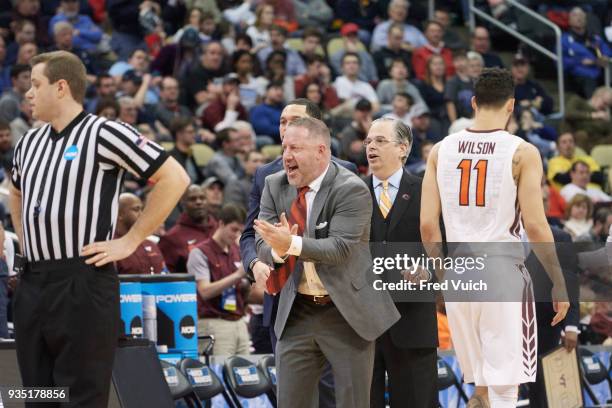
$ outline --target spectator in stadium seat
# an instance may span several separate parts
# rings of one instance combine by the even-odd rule
[[[168,230],[166,234],[161,237],[158,245],[161,250],[168,268],[173,273],[183,273],[187,271],[187,261],[190,251],[200,243],[209,238],[217,228],[217,220],[206,211],[205,193],[202,187],[194,184],[189,187],[183,197],[180,204],[184,210],[174,226]]]
[[[342,156],[359,166],[365,167],[368,164],[363,141],[366,137],[373,120],[372,113],[372,105],[368,100],[362,99],[356,104],[353,115],[353,119],[350,124],[345,127],[338,136],[342,145]]]
[[[202,43],[200,35],[194,27],[189,27],[182,32],[178,42],[168,44],[162,47],[151,63],[150,70],[154,73],[158,73],[162,76],[171,76],[177,78],[184,78],[191,66],[196,62],[199,57],[198,52]]]
[[[127,60],[135,49],[143,49],[147,46],[144,40],[144,31],[139,22],[140,5],[145,2],[130,0],[106,0],[106,10],[111,23],[112,29],[111,46],[113,50],[118,56],[120,60]]]
[[[160,83],[159,90],[160,101],[155,108],[155,119],[160,121],[166,128],[169,128],[172,120],[177,117],[184,116],[191,116],[191,111],[186,107],[179,104],[179,83],[174,77],[168,76],[163,78]]]
[[[597,144],[612,144],[612,121],[608,110],[612,105],[612,89],[605,87],[600,87],[595,90],[590,98],[586,100],[576,95],[570,95],[566,102],[565,122],[564,124],[574,131],[576,138],[576,144],[589,152]]]
[[[84,64],[86,68],[88,76],[91,81],[98,72],[98,69],[94,59],[87,50],[76,47],[74,43],[74,36],[75,28],[67,21],[60,21],[53,26],[53,37],[54,44],[49,49],[49,51],[54,51],[61,50],[70,52],[78,56]]]
[[[6,51],[6,60],[5,62],[7,66],[11,66],[16,63],[19,50],[24,44],[31,43],[36,43],[36,27],[34,23],[26,18],[21,20],[13,20],[12,29],[14,36],[14,41],[8,44]]]
[[[10,126],[7,122],[0,121],[0,168],[5,169],[7,166],[12,169],[12,163],[14,151],[14,145]],[[5,173],[4,178],[8,176]],[[22,133],[20,136],[24,134]]]
[[[112,76],[107,73],[102,73],[96,77],[95,86],[95,96],[87,101],[86,106],[86,110],[91,113],[95,111],[98,103],[101,99],[108,98],[112,98],[114,99],[117,92],[117,84],[115,80]]]
[[[237,120],[247,120],[248,116],[246,110],[240,101],[239,88],[240,83],[238,77],[234,72],[224,77],[222,86],[211,84],[207,87],[210,95],[215,94],[214,98],[203,111],[201,116],[202,126],[212,131],[217,131],[227,127]]]
[[[359,80],[358,75],[361,63],[359,55],[348,51],[342,58],[342,71],[343,75],[336,78],[334,85],[338,96],[342,102],[350,101],[352,107],[361,99],[367,99],[372,106],[372,111],[375,113],[380,110],[380,106],[377,94],[369,83]]]
[[[379,2],[366,2],[358,0],[338,0],[335,4],[334,13],[334,17],[345,23],[355,23],[359,28],[359,37],[366,46],[370,44],[370,40],[377,21],[383,15],[383,11]],[[382,45],[386,44],[386,39],[383,39]]]
[[[255,106],[250,113],[251,123],[257,135],[265,135],[273,138],[275,142],[280,144],[280,137],[279,130],[281,112],[284,106],[283,84],[279,82],[271,82],[267,87],[265,99],[262,104]]]
[[[475,28],[471,36],[471,50],[480,54],[484,61],[484,67],[489,68],[497,67],[502,68],[504,67],[503,63],[499,55],[491,52],[491,44],[489,32],[487,28],[480,26]]]
[[[204,181],[204,172],[197,164],[192,154],[191,148],[196,142],[196,130],[193,121],[190,117],[178,117],[173,119],[170,125],[170,129],[174,142],[174,148],[168,153],[173,157],[183,166],[191,179],[192,183],[198,184]]]
[[[239,92],[241,104],[248,110],[250,109],[258,103],[263,93],[261,89],[260,85],[254,76],[254,71],[255,57],[249,51],[243,50],[237,50],[232,56],[232,67],[239,80]]]
[[[14,65],[30,65],[30,62],[33,57],[38,54],[38,46],[33,42],[28,42],[23,44],[19,47],[16,64]]]
[[[9,125],[11,130],[12,140],[13,144],[16,144],[19,139],[29,130],[34,127],[35,121],[32,116],[32,106],[28,100],[25,97],[21,102],[19,116],[12,120]]]
[[[608,202],[612,200],[612,197],[611,197],[599,189],[587,187],[591,180],[591,175],[588,163],[578,160],[571,165],[570,174],[571,182],[563,187],[560,192],[567,203],[577,194],[583,194],[589,197],[593,203]]]
[[[549,223],[552,226],[562,227],[563,225],[562,220],[564,219],[565,215],[566,202],[560,194],[558,190],[550,184],[545,175],[543,175],[541,187],[543,195],[545,213]]]
[[[198,39],[197,44],[204,43],[210,41],[211,37],[203,33],[205,21],[209,18],[218,23],[220,21],[218,17],[218,10],[216,15],[213,13],[205,11],[198,7],[190,7],[188,11],[185,23],[173,36],[170,41],[176,44],[180,43],[182,36],[188,32],[196,33]]]
[[[97,115],[105,118],[109,120],[116,120],[119,116],[121,108],[117,100],[113,98],[103,98],[99,100],[95,110],[93,113]]]
[[[116,266],[118,274],[159,274],[167,270],[161,251],[157,245],[151,240],[145,239],[130,256],[121,260],[116,262]],[[140,198],[133,194],[129,193],[122,193],[119,198],[119,206],[115,239],[119,238],[126,234],[134,224],[141,214],[143,209],[143,204]]]
[[[389,27],[388,43],[377,51],[373,53],[373,58],[376,63],[376,67],[379,79],[384,80],[390,78],[390,72],[394,61],[398,59],[402,60],[404,62],[406,69],[411,66],[412,54],[403,48],[404,26],[398,23],[394,23]]]
[[[333,11],[325,0],[292,0],[295,10],[296,19],[300,27],[320,27],[327,28],[333,17]]]
[[[268,4],[260,3],[257,7],[255,11],[256,18],[254,24],[248,27],[246,34],[251,38],[253,46],[251,52],[255,54],[260,50],[269,46],[270,46],[270,35],[269,30],[273,23],[274,17],[274,9],[272,5]]]
[[[400,24],[404,27],[403,36],[403,48],[408,51],[412,51],[427,44],[427,40],[421,31],[416,27],[405,22],[408,14],[410,3],[405,0],[392,0],[388,6],[388,13],[389,19],[377,25],[372,36],[371,47],[372,53],[388,44],[388,37],[391,25],[395,23]]]
[[[138,109],[144,110],[145,105],[154,105],[158,103],[159,97],[153,91],[153,78],[151,74],[147,73],[143,75],[139,72],[135,70],[128,70],[122,77],[119,87],[120,89],[117,95],[118,97],[125,96],[129,96],[133,98]]]
[[[395,95],[398,93],[406,93],[412,98],[414,106],[422,106],[427,107],[418,88],[408,80],[408,67],[402,59],[394,59],[390,65],[390,78],[379,82],[377,89],[377,94],[381,105],[381,109],[383,112],[387,112],[392,108],[391,104]]]
[[[254,150],[247,153],[244,164],[245,175],[238,180],[232,183],[230,183],[224,191],[224,203],[234,204],[246,209],[248,206],[249,192],[251,191],[253,184],[253,178],[256,170],[260,167],[265,164],[265,159],[262,153]]]
[[[68,22],[74,27],[75,33],[73,42],[76,49],[84,50],[90,53],[95,52],[102,38],[102,30],[93,22],[89,16],[80,13],[80,4],[79,0],[61,0],[59,11],[49,22],[49,37],[54,38],[54,26],[59,22],[64,21]]]
[[[129,96],[118,97],[117,101],[119,105],[119,116],[118,114],[119,121],[126,123],[132,126],[136,126],[139,122],[138,118],[139,114],[139,110],[133,98]]]
[[[394,95],[392,102],[392,111],[382,116],[386,118],[396,119],[402,121],[406,126],[411,127],[412,123],[412,108],[414,107],[414,103],[412,97],[405,93],[401,92]]]
[[[19,116],[21,103],[24,98],[26,93],[31,88],[30,75],[31,69],[29,65],[25,65],[17,64],[12,67],[10,77],[11,75],[12,88],[5,90],[0,98],[0,120],[10,123],[13,120]]]
[[[316,54],[306,58],[307,71],[302,75],[296,77],[294,82],[295,94],[300,97],[307,98],[307,89],[309,85],[315,83],[318,87],[321,94],[321,101],[315,103],[319,104],[320,103],[327,109],[332,109],[340,103],[336,91],[333,86],[323,80],[323,71],[325,63],[325,59],[321,56]]]
[[[440,123],[443,132],[446,132],[450,124],[446,105],[445,94],[446,79],[445,74],[445,63],[443,58],[439,55],[433,55],[427,60],[425,79],[417,82],[417,86],[422,96],[425,103],[428,107],[433,118]]]
[[[435,121],[433,121],[429,112],[424,106],[418,106],[412,111],[411,128],[413,136],[413,141],[412,148],[408,157],[407,162],[409,165],[422,159],[421,152],[421,144],[428,142],[436,143],[444,138],[445,134],[442,134],[439,124]]]
[[[308,59],[318,55],[324,58],[321,54],[318,54],[318,50],[322,43],[323,37],[320,30],[316,27],[307,27],[303,30],[302,39],[302,49],[298,51],[301,58],[306,64]]]
[[[246,312],[246,297],[243,289],[246,285],[246,274],[244,268],[240,262],[240,251],[236,242],[243,228],[246,215],[245,210],[233,205],[225,205],[220,212],[219,226],[212,237],[199,244],[190,252],[187,265],[188,273],[195,276],[196,280],[198,299],[198,332],[212,335],[216,338],[212,354],[229,356],[238,354],[243,355],[250,354],[249,335],[246,323],[243,318]]]
[[[0,36],[0,95],[5,89],[9,89],[11,85],[10,76],[10,68],[6,60],[7,53],[6,46],[6,42],[4,37]]]
[[[423,80],[425,77],[427,61],[433,55],[441,55],[445,61],[446,77],[448,78],[455,74],[455,69],[452,51],[443,44],[442,40],[444,33],[444,29],[442,25],[435,21],[428,21],[425,26],[425,36],[428,42],[423,46],[418,48],[413,51],[412,62],[414,73],[417,79]]]
[[[568,77],[570,85],[573,85],[574,89],[584,97],[589,99],[602,80],[602,68],[608,65],[610,57],[612,59],[612,49],[599,35],[589,33],[587,29],[586,13],[579,7],[574,7],[569,14],[569,30],[562,34],[563,63],[565,72]]]
[[[264,97],[268,85],[272,82],[279,82],[283,84],[283,93],[285,103],[294,99],[295,93],[295,84],[293,76],[287,75],[286,66],[287,54],[283,51],[272,51],[268,56],[263,75],[256,79],[261,96]]]
[[[514,56],[511,67],[511,71],[515,87],[515,94],[516,104],[522,109],[533,109],[544,115],[552,114],[553,104],[553,100],[539,83],[528,78],[530,70],[530,63],[523,54],[519,53]],[[486,66],[486,58],[485,63]]]
[[[236,129],[229,127],[220,131],[217,136],[217,143],[220,148],[207,164],[206,170],[208,175],[217,177],[225,186],[234,182],[244,176],[244,169],[238,157],[240,150],[240,135]]]
[[[420,145],[419,152],[420,159],[410,164],[406,165],[406,169],[409,173],[414,175],[418,177],[423,177],[426,167],[427,160],[430,153],[434,145],[435,144],[428,140],[424,140]],[[438,319],[440,318],[440,314],[438,314]],[[414,147],[411,151],[411,154],[414,149]]]
[[[459,118],[471,118],[473,114],[471,99],[473,95],[473,85],[483,68],[483,61],[481,56],[475,52],[469,52],[467,56],[458,53],[453,60],[457,73],[455,76],[448,80],[445,87],[445,98],[447,102],[447,113],[450,121],[453,122]]]
[[[126,62],[121,60],[112,65],[108,73],[113,76],[118,83],[127,71],[133,70],[141,74],[148,72],[149,66],[149,58],[145,48],[137,48],[131,52]]]
[[[600,244],[605,244],[607,240],[609,230],[612,226],[612,211],[608,208],[604,207],[598,209],[595,213],[593,219],[593,224],[587,233],[580,235],[575,238],[575,242],[588,242]]]
[[[218,219],[219,213],[223,204],[224,200],[224,186],[223,182],[216,177],[213,176],[206,179],[202,185],[203,190],[205,195],[206,209],[209,214],[216,219]]]
[[[576,194],[567,204],[565,211],[565,220],[563,229],[571,235],[573,240],[578,236],[580,236],[588,232],[593,224],[592,216],[593,212],[593,203],[585,194]]]
[[[178,79],[182,86],[181,94],[184,99],[181,103],[193,110],[214,100],[217,96],[208,90],[208,85],[212,82],[219,83],[228,72],[224,65],[224,60],[225,56],[224,49],[221,43],[216,41],[212,41],[207,44],[202,45],[201,57],[194,62],[194,66],[187,70],[184,76]]]
[[[574,134],[570,132],[564,132],[558,138],[556,142],[557,146],[558,156],[551,158],[548,162],[547,178],[556,189],[560,189],[566,184],[570,182],[569,172],[574,162],[578,160],[582,161],[588,164],[591,174],[592,180],[596,180],[597,183],[601,184],[603,180],[603,176],[599,165],[591,156],[576,155],[576,146]],[[596,187],[596,184],[590,184],[589,187]]]
[[[437,7],[434,12],[434,17],[433,19],[442,25],[444,29],[443,41],[446,46],[447,47],[454,51],[461,50],[465,50],[468,48],[466,44],[461,37],[451,26],[451,17],[448,9],[441,7]]]
[[[343,47],[337,52],[330,56],[330,64],[338,76],[342,73],[342,63],[344,55],[349,52],[355,53],[359,55],[360,63],[360,68],[358,74],[359,80],[372,83],[378,81],[378,76],[375,64],[371,54],[365,50],[358,48],[359,40],[357,36],[358,32],[358,26],[353,23],[347,23],[342,26],[340,31],[343,41]]]
[[[286,62],[286,74],[290,76],[302,75],[305,71],[305,66],[304,62],[296,51],[285,46],[285,42],[287,37],[287,32],[284,28],[277,25],[272,25],[270,28],[270,46],[264,48],[258,51],[257,54],[261,65],[264,66],[268,57],[272,51],[284,51],[287,57]]]

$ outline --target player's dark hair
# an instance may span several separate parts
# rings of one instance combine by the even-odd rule
[[[322,113],[320,108],[316,104],[309,100],[305,98],[299,98],[295,99],[288,103],[288,105],[300,105],[306,107],[306,113],[309,117],[317,119],[322,121]]]
[[[511,73],[507,69],[497,68],[484,68],[482,72],[475,82],[474,89],[474,94],[478,107],[483,108],[501,108],[509,99],[514,97],[514,83]]]

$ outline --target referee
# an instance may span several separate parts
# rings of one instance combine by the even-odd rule
[[[14,299],[14,314],[18,360],[24,387],[69,387],[70,407],[106,407],[116,344],[119,333],[119,307],[118,278],[112,262],[126,258],[160,225],[175,206],[190,180],[180,165],[159,146],[140,135],[130,126],[85,113],[82,105],[87,84],[85,67],[75,55],[62,50],[38,55],[32,59],[31,87],[26,96],[32,107],[33,117],[49,124],[28,131],[15,146],[10,201],[11,215],[25,259],[22,275]],[[142,215],[123,237],[113,240],[118,210],[118,199],[126,171],[155,183]]]

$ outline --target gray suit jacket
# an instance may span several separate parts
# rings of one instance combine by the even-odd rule
[[[303,261],[314,262],[317,273],[335,305],[347,322],[359,336],[368,341],[373,341],[394,324],[400,316],[388,292],[375,291],[372,284],[374,279],[369,243],[372,208],[370,193],[367,186],[359,177],[331,161],[329,169],[315,198],[310,212],[308,226],[302,241],[302,251],[295,270],[281,292],[275,326],[276,335],[280,340],[292,307],[303,271]],[[297,189],[288,183],[285,170],[266,177],[259,218],[272,223],[277,223],[282,212],[289,214],[292,203],[297,195]],[[273,265],[271,248],[256,234],[258,258]]]

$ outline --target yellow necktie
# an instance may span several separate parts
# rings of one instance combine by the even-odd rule
[[[387,180],[386,180],[382,182],[383,190],[380,196],[380,202],[379,204],[380,210],[384,218],[386,219],[391,209],[392,203],[391,205],[391,200],[388,194],[388,190],[389,184]]]

